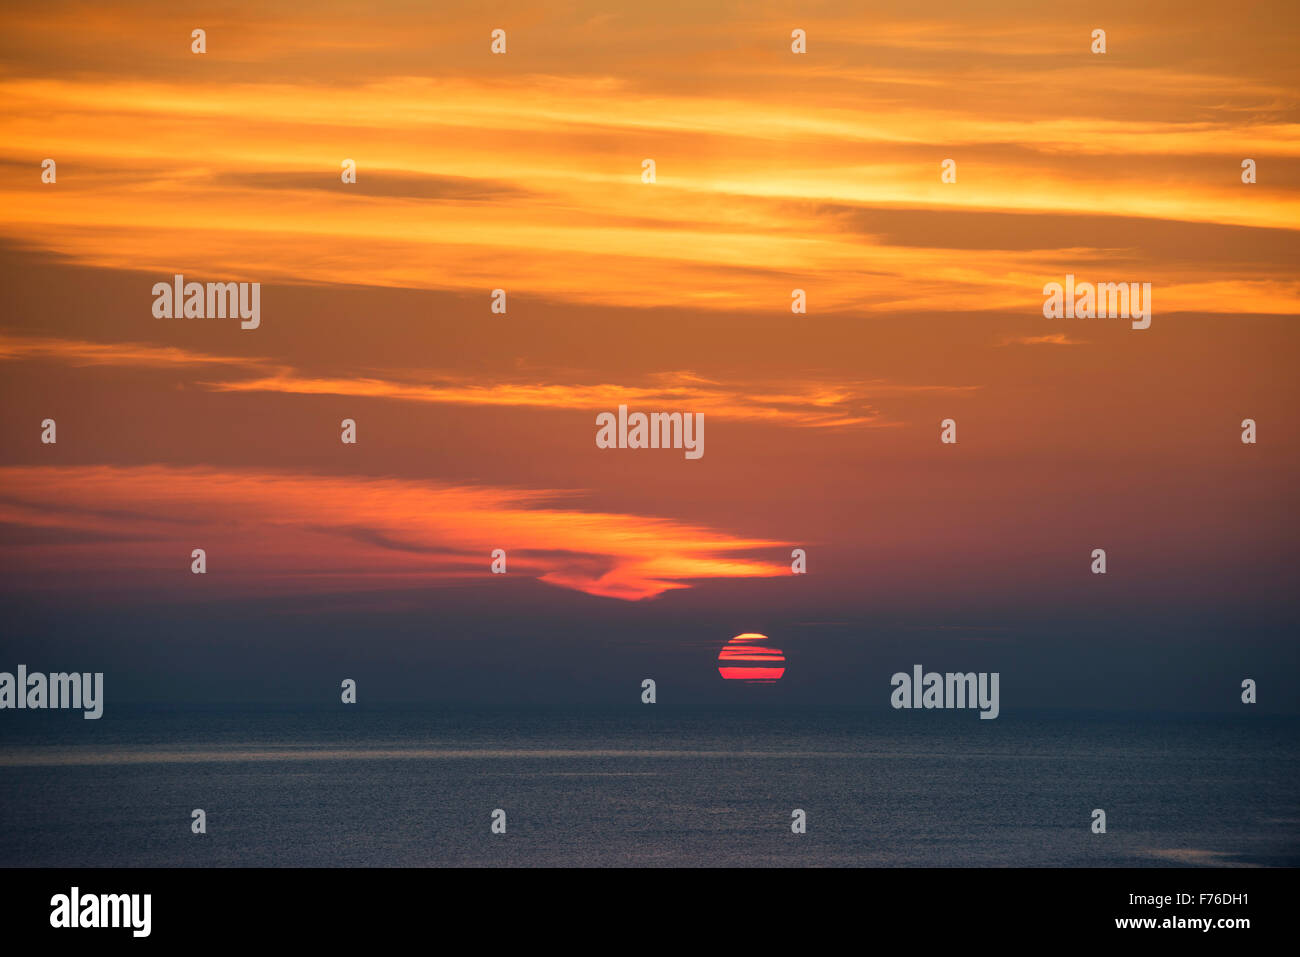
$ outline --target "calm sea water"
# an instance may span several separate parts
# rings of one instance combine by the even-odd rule
[[[1102,717],[1072,714],[1005,714],[982,722],[972,713],[797,714],[673,713],[657,706],[628,714],[572,715],[346,711],[298,712],[211,711],[176,713],[116,709],[95,723],[70,713],[6,713],[0,724],[0,865],[79,866],[908,865],[967,866],[1300,865],[1300,719],[1269,717]],[[490,834],[490,815],[496,807],[507,811],[507,834]],[[1094,807],[1106,810],[1108,833],[1094,836],[1089,826]],[[190,811],[207,811],[208,834],[190,834]],[[807,834],[790,833],[791,810],[807,811]]]

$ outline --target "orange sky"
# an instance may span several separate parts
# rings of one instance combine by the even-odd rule
[[[0,260],[10,295],[0,332],[0,385],[4,398],[0,568],[28,585],[61,573],[89,580],[112,555],[119,587],[162,582],[203,542],[232,589],[413,586],[486,572],[492,547],[520,554],[510,572],[603,597],[640,599],[728,577],[789,577],[790,548],[807,545],[828,590],[867,577],[905,589],[968,562],[1001,584],[1056,574],[1100,538],[1126,542],[1153,567],[1214,578],[1210,563],[1292,553],[1288,530],[1258,520],[1294,507],[1300,159],[1294,4],[1241,8],[1216,4],[776,4],[531,5],[315,4],[306,12],[237,1],[213,8],[154,2],[120,12],[59,2],[0,13]],[[706,413],[706,456],[594,449],[595,415],[618,407]],[[262,325],[152,317],[150,286],[173,276],[263,283]],[[1042,318],[1042,285],[1065,277],[1153,284],[1153,325]],[[1239,421],[1261,421],[1254,473],[1240,469]],[[939,421],[959,420],[959,446],[938,446]],[[59,446],[41,447],[39,421],[58,418]],[[361,424],[356,448],[337,441],[343,416]],[[489,313],[491,289],[508,291],[507,316]],[[807,290],[808,315],[790,314],[791,289]],[[494,27],[508,31],[507,55],[488,53]],[[807,30],[808,54],[789,52],[793,28]],[[1105,28],[1109,52],[1091,55],[1089,34]],[[189,52],[193,28],[207,29],[207,54]],[[1244,157],[1258,161],[1258,184],[1240,182]],[[40,183],[43,158],[58,161],[57,184]],[[342,159],[357,161],[357,184],[340,183]],[[955,159],[957,183],[940,183],[940,162]],[[657,182],[641,183],[642,159],[656,160]]]

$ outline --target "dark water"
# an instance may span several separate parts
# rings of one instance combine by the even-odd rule
[[[6,713],[0,721],[0,865],[82,866],[737,865],[1300,865],[1300,719],[1271,717],[1103,717],[1074,714],[1007,714],[982,722],[971,712],[785,715],[674,713],[657,706],[628,714],[575,715],[344,711],[168,713],[117,709],[95,723],[70,713]],[[193,808],[207,811],[208,834],[190,833]],[[791,834],[791,810],[807,811],[807,834]],[[491,813],[506,810],[507,834],[490,834]],[[1094,807],[1107,813],[1107,834],[1089,830]]]

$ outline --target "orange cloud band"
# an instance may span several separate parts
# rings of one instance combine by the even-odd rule
[[[427,586],[442,579],[489,575],[490,551],[499,547],[508,553],[508,572],[596,595],[632,600],[652,597],[697,579],[788,575],[787,566],[747,556],[782,543],[746,538],[660,518],[555,507],[554,502],[575,492],[454,486],[397,479],[373,479],[204,468],[77,466],[0,468],[0,522],[23,533],[0,551],[0,563],[9,582],[39,589],[54,581],[67,588],[69,578],[124,588],[165,585],[182,590],[197,579],[189,573],[192,548],[206,549],[209,582],[243,591],[269,589],[308,592]]]

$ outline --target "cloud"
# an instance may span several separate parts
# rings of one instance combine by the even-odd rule
[[[341,592],[425,587],[450,580],[489,579],[489,554],[497,547],[507,551],[509,574],[599,596],[637,601],[713,578],[773,577],[789,573],[786,564],[754,556],[759,552],[777,553],[785,544],[657,517],[586,510],[558,503],[580,497],[574,491],[460,486],[415,481],[205,468],[73,466],[1,468],[0,527],[4,528],[0,565],[9,588],[30,589],[107,586],[120,591],[159,588],[172,595]],[[190,552],[198,546],[207,550],[208,574],[203,580],[189,574]],[[150,517],[120,513],[150,502]]]
[[[1043,251],[1068,245],[1139,266],[1164,292],[1192,275],[1227,283],[1247,269],[1256,284],[1235,286],[1231,301],[1205,296],[1204,308],[1224,313],[1291,311],[1300,136],[1289,112],[1275,32],[1223,31],[1210,43],[1131,12],[1110,27],[1130,50],[1141,36],[1142,60],[1087,55],[1087,33],[1067,18],[1019,22],[1008,13],[937,9],[923,19],[883,11],[864,25],[855,9],[828,7],[809,29],[817,55],[789,55],[788,33],[760,13],[737,24],[707,13],[670,22],[648,10],[604,18],[571,12],[545,24],[519,22],[510,57],[493,58],[458,31],[480,29],[468,13],[436,59],[408,38],[428,27],[425,11],[394,11],[380,23],[333,8],[308,26],[235,3],[200,74],[185,42],[163,51],[115,23],[108,74],[17,71],[0,79],[8,112],[0,236],[107,269],[170,271],[182,262],[271,282],[371,285],[477,293],[502,285],[538,300],[624,307],[698,307],[714,311],[779,311],[793,287],[809,290],[809,321],[844,313],[1029,308],[1015,278],[1038,273]],[[83,62],[84,24],[57,7],[35,25],[10,17],[28,43],[46,45],[46,62]],[[31,157],[59,157],[58,188],[41,187]],[[1237,164],[1244,155],[1261,160],[1259,188],[1242,185]],[[1235,71],[1226,57],[1257,49],[1254,72]],[[958,162],[958,183],[941,184],[937,164],[947,156]],[[653,188],[638,180],[643,156],[660,163]],[[339,182],[339,162],[358,161],[357,184]],[[220,36],[247,20],[240,44],[217,47]],[[257,61],[256,82],[219,72],[246,68]],[[1199,15],[1217,20],[1223,12],[1203,3]],[[196,156],[194,143],[221,144]]]
[[[865,402],[871,391],[862,384],[786,386],[784,391],[765,392],[696,385],[689,375],[679,386],[598,383],[583,385],[535,383],[502,383],[482,385],[460,377],[433,385],[368,378],[322,378],[283,374],[260,378],[203,383],[207,388],[223,392],[273,392],[310,395],[339,395],[473,406],[504,406],[607,411],[621,405],[643,409],[675,409],[728,418],[816,428],[890,425],[879,411]]]
[[[1005,345],[1017,344],[1022,345],[1075,345],[1084,344],[1083,340],[1073,339],[1065,333],[1054,333],[1037,336],[1021,336],[1004,338],[1000,344]]]
[[[366,168],[363,164],[355,183],[348,185],[346,196],[366,196],[402,199],[422,199],[458,203],[518,202],[532,195],[530,191],[509,183],[465,176],[443,176],[394,170]],[[306,190],[339,192],[341,167],[337,170],[291,170],[268,172],[255,171],[242,173],[238,179],[241,186],[274,191]]]
[[[49,337],[13,336],[0,332],[0,361],[29,360],[52,360],[74,366],[92,366],[96,365],[155,368],[172,368],[192,366],[236,366],[251,369],[259,369],[272,366],[267,360],[197,352],[177,347],[128,342],[97,342]]]
[[[198,386],[222,393],[276,393],[296,395],[329,395],[455,405],[608,411],[622,404],[642,409],[690,411],[723,418],[809,428],[890,427],[897,425],[872,404],[874,400],[910,394],[964,394],[978,387],[911,385],[882,380],[740,383],[726,386],[687,370],[649,374],[635,384],[600,382],[587,384],[505,381],[485,384],[481,378],[441,372],[423,373],[421,382],[379,377],[333,377],[305,374],[265,358],[226,356],[142,343],[109,343],[0,335],[0,361],[49,359],[75,365],[114,365],[152,368],[233,367],[249,372],[249,377],[197,382]]]

